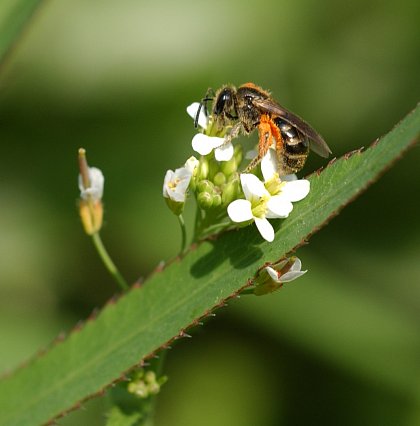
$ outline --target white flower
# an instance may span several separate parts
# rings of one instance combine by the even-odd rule
[[[79,173],[78,182],[80,193],[80,197],[85,200],[89,199],[89,198],[93,201],[98,201],[102,199],[104,187],[104,176],[100,169],[93,167],[89,167],[88,171],[90,186],[86,188],[84,186],[82,177]]]
[[[281,262],[274,267],[268,266],[264,268],[273,281],[277,283],[284,283],[292,281],[296,279],[305,274],[307,270],[303,271],[301,270],[302,264],[299,258],[295,257],[293,263],[288,271],[283,274],[282,270],[291,259],[286,259]]]
[[[175,170],[176,171],[169,170],[167,171],[164,179],[163,190],[163,197],[168,198],[176,202],[181,203],[185,203],[186,193],[193,173],[189,167],[183,167]]]
[[[255,280],[254,294],[258,296],[264,295],[275,291],[282,287],[283,283],[292,281],[298,278],[307,272],[300,269],[302,265],[300,259],[294,256],[293,257],[285,259],[273,266],[267,266],[262,269]]]
[[[229,204],[227,211],[232,221],[238,223],[253,220],[263,238],[270,242],[274,240],[274,229],[266,218],[272,218],[287,217],[291,210],[289,204],[284,202],[279,198],[272,201],[273,198],[267,190],[262,182],[254,174],[241,174],[240,177],[242,188],[246,199],[238,199]]]
[[[232,221],[237,223],[254,220],[257,227],[260,233],[264,239],[270,242],[274,240],[274,229],[267,219],[274,218],[286,218],[294,208],[292,203],[300,200],[306,197],[309,192],[310,184],[308,180],[299,180],[281,181],[276,171],[267,181],[263,183],[253,174],[241,174],[240,177],[243,191],[246,199],[238,199],[229,204],[228,209],[228,214]]]
[[[202,155],[209,155],[214,149],[215,153],[215,157],[217,161],[229,161],[232,157],[234,153],[234,149],[232,143],[225,143],[225,138],[222,137],[210,136],[204,133],[198,133],[193,137],[192,144],[192,149]],[[208,128],[209,120],[202,107],[198,119],[198,124],[205,132]],[[187,107],[187,113],[195,120],[200,104],[195,102]]]

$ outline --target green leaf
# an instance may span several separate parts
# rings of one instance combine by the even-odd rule
[[[322,173],[310,176],[311,192],[306,199],[298,203],[288,219],[276,223],[277,234],[274,244],[263,241],[254,226],[225,234],[215,240],[205,241],[188,253],[184,259],[176,260],[161,271],[156,271],[141,288],[134,288],[116,302],[109,303],[95,319],[88,321],[82,329],[74,330],[66,340],[54,346],[48,351],[0,382],[0,424],[15,425],[28,425],[44,423],[78,404],[82,400],[99,392],[129,369],[176,337],[181,337],[188,326],[196,323],[199,318],[207,316],[214,307],[222,306],[227,298],[237,293],[265,262],[278,260],[312,234],[373,181],[413,143],[420,130],[420,108],[418,107],[378,143],[363,152],[356,152],[329,165]]]
[[[43,0],[2,0],[0,6],[0,63],[2,63],[6,55],[13,46],[30,20],[38,6],[42,3]]]

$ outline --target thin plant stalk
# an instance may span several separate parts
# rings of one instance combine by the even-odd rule
[[[128,291],[129,287],[127,283],[121,274],[112,260],[105,247],[100,236],[99,232],[95,232],[97,233],[92,234],[92,239],[96,249],[104,264],[107,269],[112,276],[123,291]]]

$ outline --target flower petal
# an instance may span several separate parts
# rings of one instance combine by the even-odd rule
[[[192,173],[193,173],[195,169],[198,165],[199,164],[199,160],[198,160],[193,156],[191,156],[186,162],[184,166],[184,167]]]
[[[300,271],[301,269],[302,264],[300,259],[297,257],[295,257],[295,260],[293,264],[290,269],[290,271]]]
[[[90,197],[95,201],[101,200],[103,195],[104,185],[104,176],[102,172],[99,168],[93,167],[88,167],[88,173],[90,182],[90,186],[86,189],[83,185],[83,181],[81,175],[79,175],[79,181],[78,179],[79,188],[81,192],[80,195],[82,199],[87,199]]]
[[[277,270],[269,266],[268,266],[264,268],[273,281],[280,283],[279,275]]]
[[[186,110],[188,114],[195,121],[196,117],[200,104],[201,103],[195,102],[194,102],[186,108]],[[198,124],[201,128],[206,129],[208,124],[208,117],[206,116],[203,108],[201,108],[200,113],[198,120]]]
[[[213,149],[221,146],[224,142],[224,138],[216,137],[209,136],[201,133],[197,133],[193,138],[192,143],[192,149],[202,155],[206,155],[210,153]]]
[[[266,218],[287,218],[290,213],[293,209],[292,203],[284,197],[282,193],[276,196],[272,196],[267,203],[267,209]]]
[[[227,211],[229,216],[232,221],[237,223],[247,221],[252,219],[253,217],[251,209],[251,203],[247,200],[239,199],[232,202],[228,205]]]
[[[281,177],[281,180],[284,181],[293,181],[298,180],[298,179],[296,174],[288,174],[290,175],[285,175]]]
[[[310,181],[304,179],[291,181],[286,182],[282,189],[281,196],[285,197],[288,200],[292,202],[300,201],[307,196],[310,190]]]
[[[289,282],[294,280],[305,274],[308,271],[296,271],[298,270],[294,271],[290,270],[280,277],[280,281],[283,283]]]
[[[273,176],[278,170],[278,165],[276,153],[274,149],[269,149],[266,154],[262,159],[261,164],[261,170],[264,180],[266,181],[270,180]]]
[[[274,240],[274,230],[272,226],[266,218],[263,218],[263,219],[255,217],[254,219],[257,227],[261,235],[266,241],[271,242]]]
[[[251,201],[257,197],[261,197],[264,195],[270,196],[264,185],[258,178],[258,177],[252,174],[242,173],[240,177],[242,188],[245,195],[246,199]]]
[[[173,180],[174,172],[173,170],[167,170],[167,171],[165,175],[163,186],[163,197],[168,198],[169,198],[168,189],[169,191],[169,183]]]
[[[215,149],[215,159],[218,161],[229,161],[233,156],[234,152],[234,148],[232,144],[233,143],[223,143],[222,145],[216,148]]]

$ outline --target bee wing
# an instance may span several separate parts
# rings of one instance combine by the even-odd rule
[[[253,102],[256,107],[274,116],[278,116],[296,128],[310,139],[310,147],[314,152],[322,157],[328,157],[332,152],[324,140],[311,126],[298,116],[288,110],[270,99],[254,99]]]

